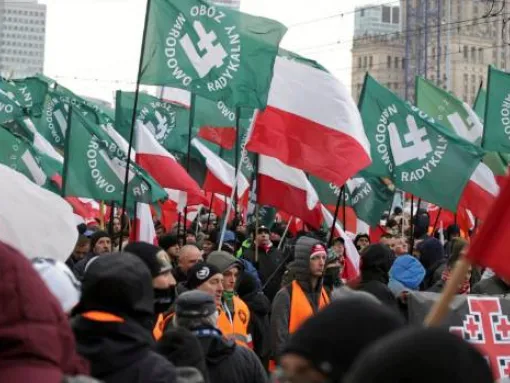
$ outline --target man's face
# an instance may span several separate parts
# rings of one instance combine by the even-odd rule
[[[236,227],[236,232],[239,233],[246,235],[246,225],[242,224],[241,224]]]
[[[239,275],[239,270],[237,267],[233,267],[223,273],[223,286],[225,291],[229,292],[233,292],[235,287],[235,285]]]
[[[102,254],[111,252],[111,239],[108,237],[101,237],[97,242],[93,250],[95,254]]]
[[[153,288],[160,289],[164,290],[176,285],[176,281],[174,277],[170,271],[160,275],[155,278],[153,278]]]
[[[325,382],[327,378],[320,371],[316,370],[310,362],[301,356],[294,354],[286,354],[281,357],[280,362],[283,372],[285,378],[281,380],[290,383],[320,383]]]
[[[118,218],[114,218],[113,223],[113,232],[116,234],[121,232],[121,220]]]
[[[83,258],[84,258],[85,255],[90,252],[90,244],[91,243],[87,242],[86,243],[79,245],[76,246],[73,252],[73,257],[75,260],[79,260]]]
[[[312,277],[321,277],[323,274],[325,266],[327,256],[325,252],[324,253],[320,252],[322,253],[317,253],[312,255],[310,258],[310,273]]]
[[[357,246],[362,250],[367,247],[369,246],[369,242],[368,238],[364,237],[360,237],[357,242]]]
[[[196,236],[194,234],[188,233],[186,236],[186,244],[196,244]]]
[[[213,249],[214,243],[207,239],[203,241],[202,248],[204,255],[208,255]]]
[[[214,298],[217,306],[221,306],[221,302],[224,289],[223,284],[223,280],[224,278],[222,274],[216,274],[197,288],[197,290],[204,292],[208,294]]]
[[[162,237],[165,233],[165,228],[162,226],[158,226],[156,229],[156,235],[158,238]]]
[[[334,253],[340,257],[343,257],[345,250],[344,244],[342,242],[338,241],[333,245],[333,249]]]
[[[192,245],[188,246],[184,246],[179,253],[178,260],[178,264],[181,270],[185,273],[194,265],[199,262],[203,260],[202,255],[199,249]]]
[[[171,259],[177,259],[178,257],[179,252],[180,248],[179,244],[175,244],[167,249],[167,252]]]
[[[259,246],[266,245],[270,242],[270,236],[268,231],[262,230],[261,232],[260,229],[256,237],[256,241]]]
[[[396,238],[395,241],[394,251],[397,256],[408,254],[408,245],[406,240],[404,239],[406,238]]]
[[[382,244],[383,244],[387,246],[391,249],[394,250],[395,245],[394,240],[394,238],[390,237],[381,237],[379,243]]]

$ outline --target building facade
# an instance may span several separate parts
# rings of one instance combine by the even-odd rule
[[[438,85],[453,92],[456,96],[470,104],[474,102],[480,83],[486,83],[487,69],[488,65],[493,65],[503,70],[510,70],[510,25],[505,28],[503,21],[505,12],[489,17],[484,17],[487,11],[479,0],[438,0],[428,0],[428,8],[437,10],[437,15],[429,17],[427,25],[412,23],[408,26],[406,20],[414,20],[406,16],[406,5],[413,5],[415,13],[424,0],[408,0],[401,2],[401,11],[402,31],[383,36],[367,36],[355,38],[352,49],[352,96],[358,99],[363,81],[364,74],[368,71],[379,81],[404,98],[407,83],[408,87],[407,97],[410,101],[414,101],[414,85],[413,77],[417,73],[433,81]],[[409,75],[406,82],[405,72],[406,44],[406,33],[410,36],[410,43],[407,50],[409,59]],[[423,20],[422,15],[414,13],[415,20]],[[421,33],[427,27],[427,36]],[[441,25],[438,31],[438,18]]]
[[[372,35],[385,34],[393,32],[398,32],[400,29],[400,6],[378,5],[377,6],[371,5],[355,8],[354,37],[367,36]]]
[[[38,4],[35,0],[0,0],[0,74],[5,77],[14,78],[24,77],[43,72],[44,66],[45,38],[46,26],[46,5],[42,4]]]
[[[227,6],[235,9],[239,9],[241,0],[212,0],[211,2],[217,5]]]

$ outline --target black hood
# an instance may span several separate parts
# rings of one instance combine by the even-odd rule
[[[220,363],[234,353],[236,345],[233,341],[227,339],[219,336],[209,336],[207,337],[200,337],[198,338],[204,352],[207,363],[212,365],[216,365]]]
[[[362,282],[366,282],[376,280],[386,284],[389,280],[389,273],[392,263],[392,252],[388,246],[381,244],[373,244],[364,249],[361,256],[361,276]]]
[[[101,311],[111,313],[124,318],[130,318],[144,325],[151,321],[154,313],[154,295],[151,275],[146,265],[137,257],[128,253],[114,253],[98,257],[89,264],[82,283],[82,292],[81,299],[74,311],[75,315],[89,311]]]
[[[149,331],[137,323],[131,320],[127,320],[122,323],[104,322],[98,322],[89,320],[80,316],[72,320],[72,325],[77,343],[77,351],[90,362],[91,371],[91,375],[100,379],[132,365],[137,363],[146,353],[150,349],[154,346],[154,342]]]

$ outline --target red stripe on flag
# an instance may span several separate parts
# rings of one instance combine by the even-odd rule
[[[220,127],[204,126],[199,129],[198,136],[199,137],[216,144],[225,149],[230,150],[234,147],[236,139],[236,129],[231,127]]]

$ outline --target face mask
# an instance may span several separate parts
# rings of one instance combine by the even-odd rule
[[[336,267],[326,268],[323,279],[323,284],[327,286],[333,286],[339,283],[340,281],[339,275],[341,267]]]
[[[157,314],[162,313],[168,310],[174,301],[175,299],[175,285],[167,289],[153,289],[154,291],[155,313]]]

